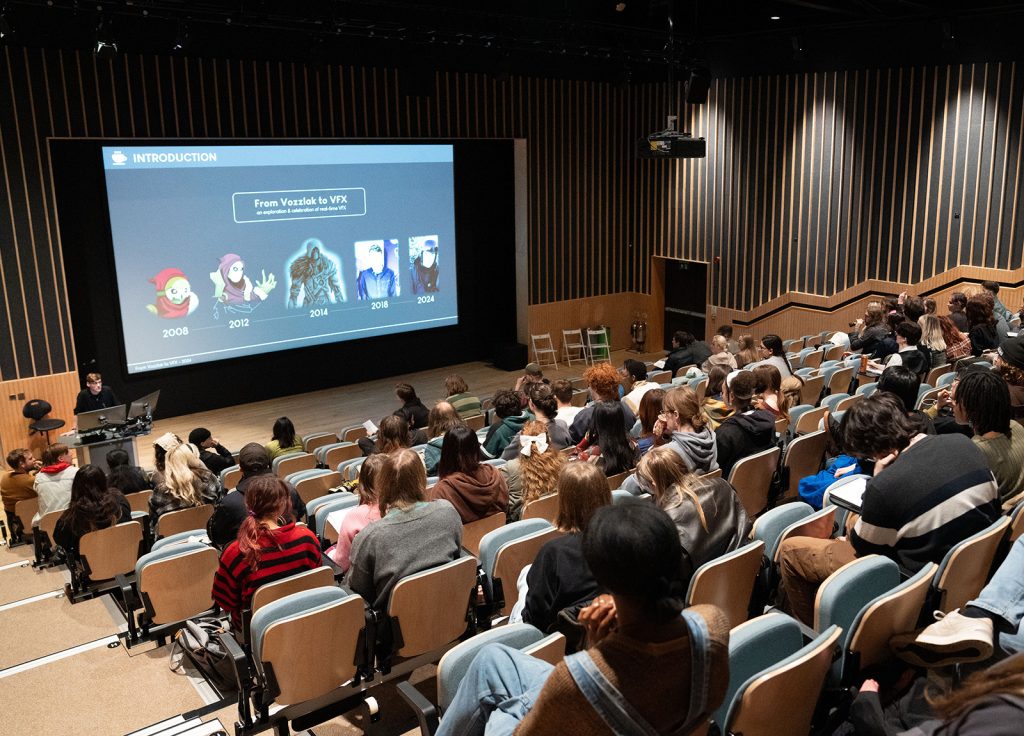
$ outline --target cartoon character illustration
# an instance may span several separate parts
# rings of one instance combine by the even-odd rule
[[[359,271],[357,278],[357,300],[382,299],[399,295],[399,285],[395,272],[386,263],[388,254],[393,262],[397,262],[397,240],[367,241],[356,243],[357,267]],[[385,246],[389,252],[385,254]]]
[[[438,267],[437,256],[438,250],[436,238],[410,238],[410,249],[412,288],[413,294],[433,293],[438,291]]]
[[[219,318],[219,308],[223,307],[226,312],[234,312],[249,313],[265,300],[270,292],[276,287],[276,278],[272,272],[268,277],[265,271],[261,271],[261,278],[255,285],[244,273],[245,263],[239,255],[229,252],[220,258],[217,270],[210,273],[210,277],[214,285],[214,316]]]
[[[317,306],[346,301],[344,290],[339,280],[335,256],[327,251],[320,240],[316,238],[309,238],[302,244],[305,254],[296,256],[290,264],[290,287],[288,301],[288,307]],[[303,294],[300,302],[299,295],[301,290]]]
[[[171,319],[182,318],[194,312],[199,305],[199,296],[192,292],[190,282],[183,272],[176,268],[165,268],[148,281],[155,284],[157,297],[154,304],[147,305],[147,309],[152,313],[162,318]]]

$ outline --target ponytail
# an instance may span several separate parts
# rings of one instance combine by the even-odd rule
[[[245,491],[245,499],[247,514],[240,527],[237,541],[240,554],[253,572],[257,570],[263,549],[260,544],[262,538],[267,537],[273,540],[273,546],[280,550],[280,546],[274,537],[273,531],[268,520],[276,519],[281,523],[291,522],[291,501],[288,486],[280,479],[274,476],[255,476],[249,481]]]

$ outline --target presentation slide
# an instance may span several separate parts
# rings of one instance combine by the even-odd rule
[[[458,323],[452,145],[349,145],[102,147],[121,317],[128,373],[136,373],[372,336],[454,325]]]

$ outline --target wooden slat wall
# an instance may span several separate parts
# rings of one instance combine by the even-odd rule
[[[75,370],[71,315],[66,299],[60,247],[90,247],[89,243],[58,243],[46,145],[48,136],[207,137],[523,137],[529,148],[530,305],[561,303],[608,295],[655,294],[649,267],[654,256],[721,263],[713,268],[709,301],[739,320],[754,320],[762,304],[784,302],[795,292],[825,299],[855,289],[867,295],[869,282],[906,283],[948,279],[961,266],[987,269],[1002,281],[1022,282],[1022,140],[1024,124],[1024,75],[1012,63],[836,72],[715,80],[706,105],[683,105],[681,85],[654,84],[629,87],[601,83],[438,72],[432,96],[405,96],[399,70],[251,61],[126,55],[105,62],[81,51],[47,51],[6,46],[0,56],[0,327],[13,337],[0,341],[0,381]],[[683,128],[708,139],[708,158],[689,161],[646,161],[634,157],[637,139],[660,128],[671,111],[679,111]],[[586,304],[552,313],[588,315]]]
[[[20,447],[29,447],[39,458],[46,444],[44,435],[36,434],[29,437],[29,420],[23,417],[22,410],[26,401],[34,399],[44,399],[53,406],[49,417],[65,419],[66,427],[51,433],[50,441],[57,441],[60,433],[68,430],[74,423],[73,409],[80,386],[76,372],[66,372],[53,375],[0,382],[0,461],[10,450]]]

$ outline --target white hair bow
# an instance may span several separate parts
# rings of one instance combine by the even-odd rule
[[[538,451],[542,453],[546,451],[548,447],[548,440],[545,433],[540,435],[521,435],[520,439],[521,447],[521,455],[528,457],[531,455],[533,446],[536,445]]]

